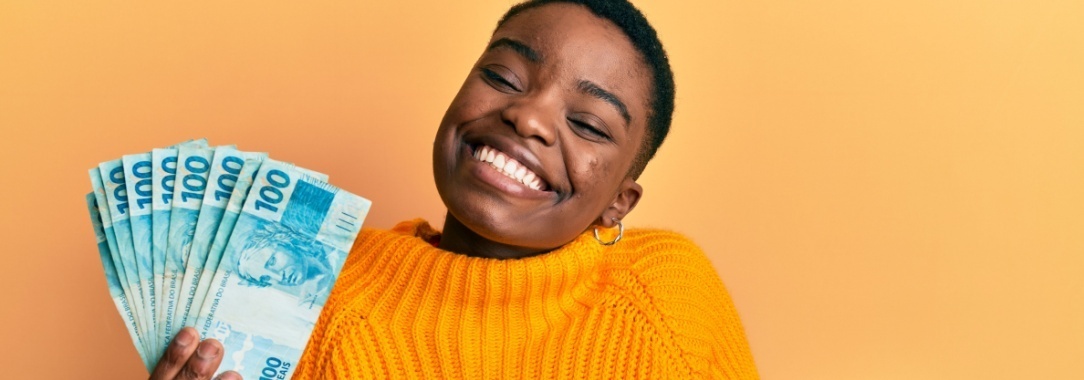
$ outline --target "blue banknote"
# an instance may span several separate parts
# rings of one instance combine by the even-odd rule
[[[130,295],[130,301],[139,324],[142,341],[146,344],[150,342],[147,336],[149,330],[147,310],[145,307],[144,292],[140,282],[139,268],[133,244],[130,217],[131,211],[129,205],[122,160],[117,159],[99,164],[98,169],[101,177],[112,224],[121,265],[116,269],[124,271],[125,287],[125,293]]]
[[[107,218],[102,218],[95,191],[85,195],[91,222],[95,235],[98,249],[110,296],[122,318],[132,341],[144,364],[149,368],[150,358],[145,350],[133,312],[121,284],[120,275],[116,269],[116,264],[110,246],[106,229],[108,224],[109,232],[112,232],[112,227]]]
[[[242,209],[246,197],[265,156],[258,159],[246,159],[236,182],[232,193],[227,204],[218,228],[214,233],[214,238],[208,253],[203,275],[200,279],[195,298],[200,306],[207,295],[214,274],[217,270],[222,256]],[[328,175],[298,167],[298,170],[311,177],[321,181],[327,181]],[[193,310],[200,310],[201,307],[194,307]],[[196,313],[192,313],[194,318]]]
[[[307,176],[293,166],[268,159],[261,165],[226,247],[207,296],[197,318],[196,326],[202,335],[220,340],[225,347],[224,358],[219,371],[236,370],[245,378],[289,378],[293,371],[370,206],[370,201]]]
[[[177,167],[177,149],[155,149],[151,151],[152,159],[152,226],[153,230],[152,247],[152,258],[155,284],[159,291],[156,324],[158,328],[156,332],[157,340],[160,344],[156,348],[157,358],[160,354],[171,339],[167,334],[172,327],[167,321],[166,313],[175,309],[177,294],[177,288],[175,272],[169,272],[174,276],[167,279],[167,275],[165,259],[170,218],[172,209],[172,203]],[[169,322],[173,321],[170,316]]]
[[[158,347],[157,338],[157,304],[158,294],[153,280],[152,243],[152,166],[150,153],[143,153],[122,156],[122,161],[130,213],[129,219],[140,285],[143,291],[142,295],[149,320],[144,322],[149,332],[143,335],[148,341],[149,347]]]
[[[172,303],[173,310],[169,309],[171,305],[168,300],[163,314],[166,318],[164,326],[170,327],[164,332],[164,336],[172,336],[183,327],[182,323],[187,316],[188,308],[191,304],[191,296],[180,291],[183,282],[187,260],[204,195],[207,187],[214,150],[209,148],[180,147],[178,151],[177,170],[174,186],[166,253],[166,272],[165,277],[169,282],[166,286],[177,290],[176,301]]]
[[[174,310],[178,293],[179,284],[166,280],[166,265],[165,260],[170,219],[177,166],[178,147],[184,146],[200,148],[204,148],[208,146],[206,138],[187,141],[164,149],[155,149],[151,151],[152,173],[152,256],[153,278],[157,293],[156,328],[156,340],[158,344],[152,357],[157,358],[161,356],[172,337],[167,334],[171,327],[166,325],[165,310]]]
[[[187,318],[181,324],[186,325],[194,325],[196,317],[196,313],[200,308],[207,288],[210,284],[211,277],[218,266],[218,257],[211,258],[209,255],[211,246],[246,160],[263,160],[268,154],[259,152],[244,152],[228,147],[217,147],[214,154],[206,192],[203,198],[194,236],[185,269],[185,277],[182,283],[182,294],[191,294],[191,304]]]
[[[218,229],[215,234],[208,256],[208,261],[219,260],[220,262],[222,254],[225,249],[242,209],[246,197],[263,160],[246,160],[239,175],[230,198],[227,204],[221,221]],[[201,286],[202,294],[206,295],[206,289]],[[214,265],[213,271],[217,270],[218,264],[217,261]],[[209,281],[213,278],[213,274],[208,280],[209,287]]]
[[[185,147],[206,148],[210,146],[206,138],[201,138],[197,139],[191,139],[166,147],[172,149],[177,149],[181,147]]]
[[[262,163],[262,160],[246,160],[230,198],[215,236],[208,255],[208,262],[206,270],[212,273],[216,271],[222,256],[242,209],[247,195]],[[327,181],[328,175],[302,168],[296,167],[302,173],[320,181]],[[203,277],[197,293],[206,296],[212,277]],[[205,287],[203,280],[207,280]]]

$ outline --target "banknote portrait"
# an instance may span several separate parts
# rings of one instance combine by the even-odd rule
[[[302,302],[312,302],[315,295],[328,293],[334,279],[332,267],[328,260],[329,254],[324,245],[313,241],[277,224],[260,224],[241,248],[235,264],[238,276],[243,285],[258,287],[274,286],[278,289],[297,295]]]
[[[176,228],[170,228],[168,240],[171,244],[179,244],[180,248],[175,251],[177,254],[171,255],[167,255],[166,260],[173,260],[173,264],[181,268],[185,267],[186,255],[190,248],[193,240],[196,226],[196,218],[178,218],[182,221],[182,225]],[[191,213],[190,210],[181,209],[173,212]]]

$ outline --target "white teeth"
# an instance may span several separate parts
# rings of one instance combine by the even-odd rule
[[[508,159],[506,165],[502,168],[505,173],[511,177],[514,177],[514,174],[520,166],[516,161],[512,159]]]
[[[542,184],[541,178],[517,161],[509,157],[495,149],[487,146],[481,146],[475,150],[474,158],[480,161],[490,163],[490,165],[507,176],[534,190],[542,190]]]

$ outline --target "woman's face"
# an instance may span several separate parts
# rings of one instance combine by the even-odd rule
[[[434,171],[437,188],[452,217],[478,235],[500,244],[544,250],[564,245],[593,224],[612,225],[611,218],[620,219],[635,206],[642,189],[627,175],[645,135],[650,95],[650,72],[626,36],[610,21],[599,18],[580,5],[551,4],[521,12],[496,31],[443,118],[434,143]]]

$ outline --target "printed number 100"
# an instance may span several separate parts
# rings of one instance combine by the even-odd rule
[[[272,212],[278,212],[278,204],[282,202],[284,197],[281,189],[286,188],[290,183],[290,177],[284,172],[277,169],[269,171],[265,178],[269,185],[262,187],[259,191],[259,198],[255,202],[255,206],[256,210],[266,209]]]
[[[188,202],[189,198],[197,200],[201,200],[207,184],[207,178],[206,174],[210,169],[210,164],[205,158],[197,156],[191,156],[184,162],[185,168],[191,173],[184,176],[181,183],[186,191],[181,191],[181,202]]]

